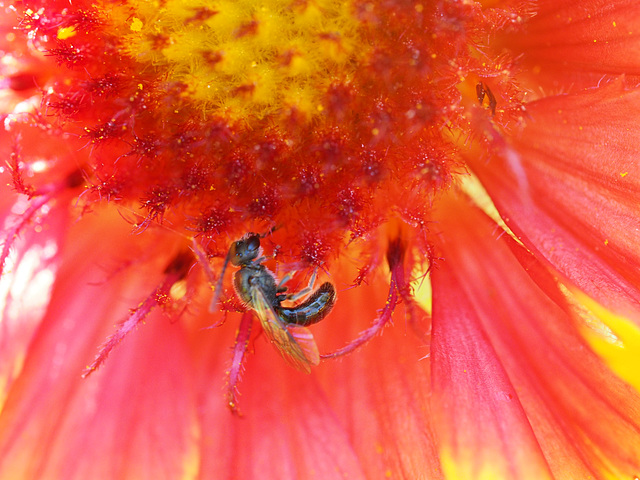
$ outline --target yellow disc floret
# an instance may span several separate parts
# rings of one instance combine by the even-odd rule
[[[132,1],[125,5],[111,10],[111,25],[115,28],[127,54],[142,64],[142,68],[153,68],[171,83],[179,83],[185,86],[189,98],[203,103],[206,114],[220,115],[233,120],[261,119],[296,111],[309,119],[323,111],[324,92],[333,81],[347,81],[366,53],[359,38],[359,21],[354,17],[351,2],[340,0],[314,0],[303,2],[296,0],[169,0],[165,2]]]

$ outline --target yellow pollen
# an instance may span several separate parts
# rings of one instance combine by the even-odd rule
[[[58,29],[58,30],[56,35],[59,40],[64,40],[72,37],[76,35],[77,31],[76,33],[75,27],[71,26],[72,27],[65,27]]]
[[[350,82],[359,64],[366,60],[367,50],[360,38],[360,24],[354,13],[351,0],[311,0],[304,2],[293,0],[169,0],[162,2],[131,0],[126,5],[114,8],[112,3],[104,10],[111,12],[111,24],[122,41],[126,53],[140,63],[142,68],[153,68],[170,82],[185,85],[187,100],[203,103],[204,113],[242,121],[282,115],[296,110],[308,119],[321,114],[326,107],[326,92],[333,82]]]
[[[130,26],[130,30],[134,32],[138,32],[142,31],[143,24],[141,20],[137,18],[134,17],[131,22]]]
[[[182,299],[186,295],[187,291],[186,281],[182,280],[175,283],[171,286],[169,294],[172,300],[177,300]]]

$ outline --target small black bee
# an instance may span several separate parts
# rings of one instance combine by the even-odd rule
[[[212,304],[217,302],[226,268],[229,263],[240,268],[234,275],[234,287],[237,294],[246,305],[255,311],[266,335],[286,361],[299,370],[309,373],[311,365],[317,365],[321,359],[314,339],[310,331],[305,327],[319,322],[329,314],[336,300],[336,292],[334,286],[328,282],[323,283],[316,291],[312,291],[316,273],[312,275],[309,286],[296,294],[285,294],[287,289],[284,285],[291,277],[290,273],[278,283],[273,273],[262,264],[266,259],[261,253],[260,240],[264,235],[248,233],[230,246],[222,271],[218,280]],[[281,304],[284,300],[294,301],[310,294],[309,298],[303,302],[292,307],[286,307]]]

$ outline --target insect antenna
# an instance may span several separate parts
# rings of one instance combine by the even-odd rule
[[[209,312],[214,313],[217,309],[217,304],[221,294],[223,280],[226,269],[231,257],[231,248],[228,252],[225,259],[221,273],[217,281],[215,279],[215,275],[212,269],[206,254],[200,247],[194,237],[192,240],[192,249],[199,263],[203,269],[208,280],[209,284],[213,285],[215,280],[214,293],[209,306]]]

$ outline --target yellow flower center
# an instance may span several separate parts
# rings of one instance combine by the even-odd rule
[[[110,12],[110,23],[128,54],[141,64],[141,68],[155,69],[167,82],[183,84],[189,98],[202,103],[202,112],[207,115],[219,115],[232,120],[260,119],[296,111],[310,119],[322,112],[325,92],[334,78],[347,82],[367,52],[359,36],[359,21],[352,15],[352,2],[341,0],[319,0],[304,2],[297,0],[267,0],[260,2],[249,0],[174,0],[155,2],[133,0],[124,5],[113,8],[111,3],[100,10]]]

